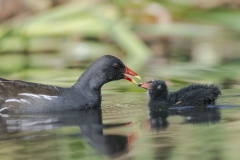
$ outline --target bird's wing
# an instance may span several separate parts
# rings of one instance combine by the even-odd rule
[[[53,96],[57,96],[59,93],[59,88],[54,86],[27,82],[22,81],[8,80],[1,78],[0,79],[0,107],[7,101],[10,99],[16,99],[20,97],[18,96],[24,96],[29,98],[33,98],[35,94],[35,97],[39,95]]]

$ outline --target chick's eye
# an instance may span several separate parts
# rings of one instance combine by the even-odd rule
[[[112,65],[116,68],[120,68],[120,66],[121,65],[117,64]]]
[[[152,83],[154,81],[150,81],[147,83]]]

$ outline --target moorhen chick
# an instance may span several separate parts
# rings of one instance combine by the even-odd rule
[[[165,81],[159,80],[154,80],[146,82],[145,82],[138,85],[138,86],[147,90],[149,95],[150,99],[148,103],[148,106],[152,108],[156,107],[171,106],[200,106],[204,105],[204,106],[212,104],[215,104],[215,101],[221,93],[220,89],[215,85],[211,84],[212,85],[198,84],[192,84],[183,88],[179,90],[168,94],[168,89],[166,84]]]
[[[40,84],[27,82],[16,80],[7,80],[0,77],[0,113],[9,114],[18,114],[46,112],[50,112],[72,110],[101,107],[101,88],[105,83],[116,80],[125,79],[131,82],[136,83],[136,82],[124,74],[128,74],[136,77],[140,79],[137,73],[136,73],[124,65],[122,61],[115,57],[110,55],[106,55],[101,57],[91,64],[80,77],[74,85],[70,88],[66,88],[49,85]]]

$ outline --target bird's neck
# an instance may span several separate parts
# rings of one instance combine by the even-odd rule
[[[166,92],[158,93],[149,93],[150,95],[150,100],[157,101],[167,101],[168,93],[168,91],[164,91]]]
[[[155,107],[159,106],[163,106],[168,105],[167,96],[168,98],[168,93],[166,90],[166,92],[158,94],[154,94],[150,95],[150,99],[148,105],[149,106],[155,106]]]
[[[104,76],[105,75],[101,74],[95,70],[93,70],[89,67],[79,78],[75,84],[72,86],[78,89],[86,88],[87,87],[92,90],[95,91],[101,91],[101,87],[106,83],[107,83],[107,81]]]
[[[164,107],[168,105],[167,99],[150,99],[148,105],[150,107]]]

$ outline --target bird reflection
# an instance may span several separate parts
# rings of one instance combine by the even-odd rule
[[[162,106],[164,107],[149,107],[149,114],[150,118],[149,119],[150,126],[153,131],[159,132],[159,131],[168,127],[168,123],[167,119],[168,115],[168,111],[166,107]]]
[[[208,123],[214,124],[215,123],[219,122],[221,118],[221,112],[219,107],[214,105],[210,105],[206,106],[195,106],[177,107],[173,107],[169,109],[169,115],[179,115],[185,117],[185,123],[199,124]]]
[[[169,108],[164,106],[154,107],[149,107],[149,116],[150,116],[149,120],[150,126],[153,131],[157,131],[157,132],[168,127],[169,123],[166,119],[170,116],[178,115],[184,117],[184,123],[197,124],[209,123],[213,124],[219,122],[221,118],[221,114],[220,109],[218,106],[210,105],[206,106],[195,106],[175,107],[171,107]]]
[[[80,111],[70,111],[62,113],[57,113],[40,115],[22,116],[17,115],[9,117],[7,116],[0,116],[0,133],[18,132],[29,131],[34,131],[51,130],[55,128],[73,126],[80,126],[80,133],[78,138],[82,138],[92,147],[101,153],[110,156],[119,156],[123,153],[126,153],[128,150],[128,137],[123,135],[104,135],[102,130],[106,127],[111,127],[111,125],[103,125],[102,120],[102,114],[101,109],[90,109],[92,110]],[[116,124],[112,126],[117,126],[117,124]],[[121,125],[123,124],[118,124]]]

